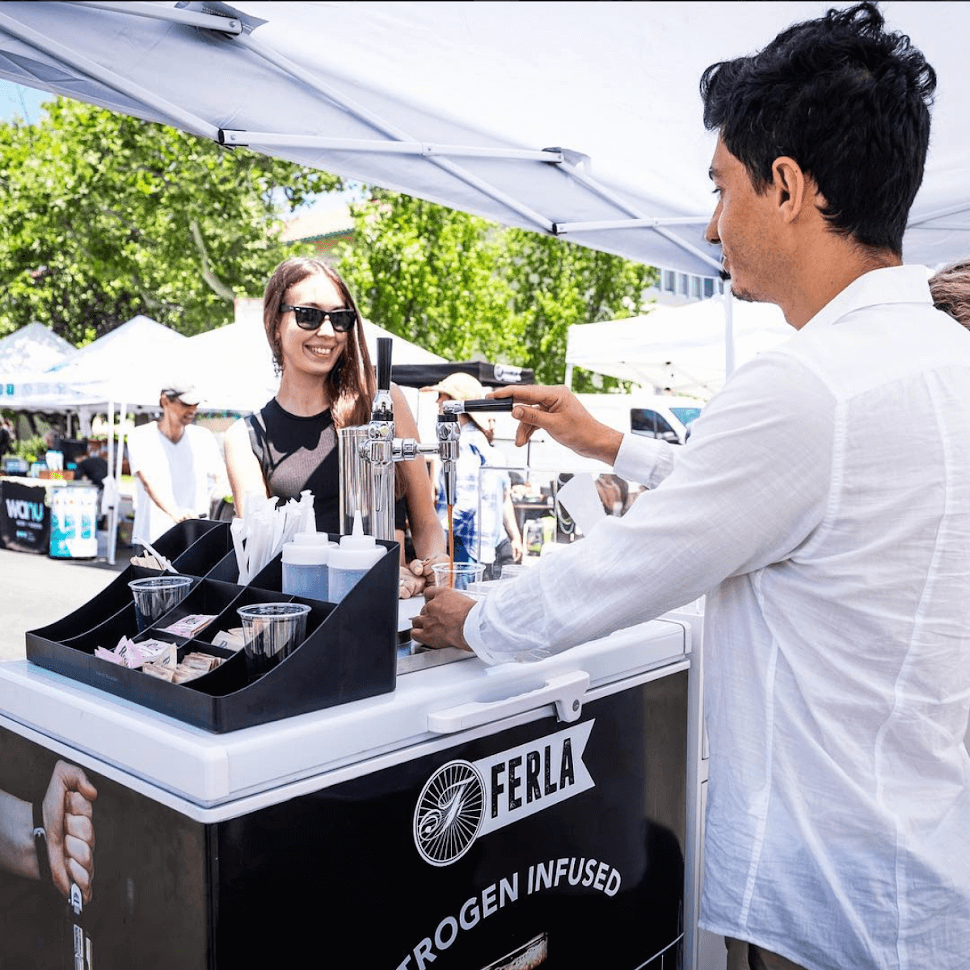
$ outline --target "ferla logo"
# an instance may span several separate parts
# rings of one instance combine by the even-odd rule
[[[418,798],[413,819],[413,835],[419,854],[431,865],[445,866],[455,862],[465,854],[477,838],[558,804],[596,785],[582,759],[594,722],[590,720],[545,737],[474,762],[455,760],[439,767],[426,782]]]

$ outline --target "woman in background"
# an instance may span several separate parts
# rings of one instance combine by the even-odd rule
[[[225,437],[226,461],[237,516],[243,514],[248,494],[296,498],[306,489],[313,494],[317,532],[340,533],[338,429],[368,424],[377,383],[364,338],[360,317],[346,284],[332,268],[315,259],[296,257],[285,261],[275,270],[264,292],[263,325],[281,378],[278,393],[259,412],[232,424]],[[404,503],[416,558],[409,564],[402,563],[400,592],[403,599],[420,593],[431,576],[431,563],[446,560],[446,539],[435,513],[430,480],[424,462],[395,462],[396,497]],[[400,390],[393,384],[391,390],[397,435],[418,439],[417,424]]]

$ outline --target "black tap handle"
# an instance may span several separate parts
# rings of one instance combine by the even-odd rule
[[[392,347],[393,343],[392,338],[377,338],[377,390],[389,391],[391,382]]]
[[[464,412],[496,412],[511,411],[515,403],[512,398],[496,398],[494,399],[469,400],[463,402]]]

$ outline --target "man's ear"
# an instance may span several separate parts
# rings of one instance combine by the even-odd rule
[[[773,161],[771,190],[775,195],[776,203],[785,221],[793,222],[804,212],[807,205],[814,204],[817,191],[813,182],[807,177],[799,164],[789,156],[780,156]]]

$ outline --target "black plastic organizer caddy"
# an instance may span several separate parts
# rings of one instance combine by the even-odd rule
[[[193,577],[194,583],[185,598],[144,633],[138,633],[129,581],[160,574],[154,570],[129,564],[102,592],[63,619],[26,633],[26,656],[33,663],[209,731],[228,732],[393,691],[396,683],[397,612],[399,544],[377,540],[388,551],[338,605],[282,593],[282,562],[278,555],[247,586],[238,585],[238,568],[227,521],[190,520],[174,527],[153,544],[179,573]],[[242,626],[236,610],[245,605],[271,602],[296,602],[309,604],[305,639],[289,656],[252,683],[248,682],[246,658],[242,649],[237,652],[212,645],[215,633]],[[123,635],[138,641],[150,637],[176,642],[180,661],[184,654],[199,650],[225,658],[222,664],[197,679],[177,685],[93,656],[96,646],[113,649]],[[190,614],[213,614],[217,618],[191,640],[161,630]]]

